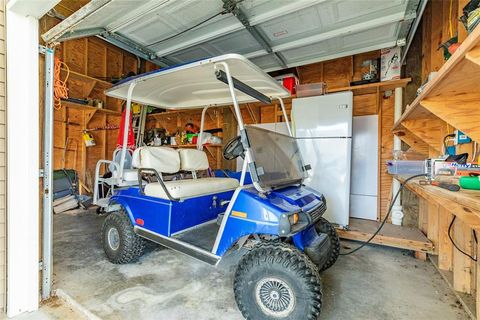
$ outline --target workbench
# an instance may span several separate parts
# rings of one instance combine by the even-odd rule
[[[456,217],[451,229],[451,235],[457,246],[470,255],[475,258],[479,250],[479,245],[475,240],[480,230],[480,191],[462,189],[456,193],[436,186],[419,184],[420,177],[408,182],[405,187],[419,196],[419,228],[433,244],[433,251],[429,253],[429,257],[444,278],[455,291],[460,301],[469,314],[474,318],[480,318],[480,289],[480,272],[477,272],[480,262],[474,261],[455,248],[450,239],[448,233],[452,218]],[[457,178],[446,177],[437,179],[443,182],[454,183]],[[397,176],[398,181],[404,182],[407,177]]]

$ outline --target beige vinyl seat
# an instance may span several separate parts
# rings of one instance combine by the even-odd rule
[[[207,170],[209,167],[207,155],[202,151],[194,149],[175,149],[164,147],[141,147],[136,150],[133,157],[133,166],[137,168],[148,168],[155,169],[159,174],[164,173],[175,173],[181,170],[194,172],[202,170]],[[168,181],[163,182],[166,188],[172,197],[179,199],[187,198],[233,190],[239,185],[238,180],[231,178],[219,178],[209,177],[207,178],[199,178]],[[169,199],[160,182],[146,184],[144,191],[145,195],[163,199]]]

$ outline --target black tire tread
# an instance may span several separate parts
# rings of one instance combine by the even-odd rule
[[[110,213],[105,219],[102,228],[102,237],[104,250],[109,260],[115,264],[126,264],[135,262],[143,255],[145,247],[145,240],[134,233],[132,224],[125,211],[122,208],[122,210]],[[120,250],[118,254],[111,254],[108,249],[108,245],[105,241],[105,234],[110,226],[112,224],[116,226],[120,234],[121,241],[119,250]]]
[[[326,262],[322,266],[318,266],[321,273],[334,265],[338,258],[340,253],[340,246],[341,248],[340,240],[335,228],[329,221],[322,217],[318,221],[315,226],[318,233],[319,232],[327,234],[330,240],[331,244],[331,248],[329,252],[329,256]]]
[[[322,287],[321,280],[317,266],[312,262],[308,256],[290,244],[278,241],[263,241],[251,248],[250,252],[243,256],[237,267],[234,280],[234,293],[238,307],[245,319],[250,320],[257,320],[252,317],[247,306],[243,303],[241,293],[244,287],[245,273],[253,267],[260,264],[262,262],[275,261],[282,264],[286,268],[288,268],[295,272],[297,276],[302,278],[308,283],[311,305],[309,314],[305,315],[305,319],[313,320],[319,317],[322,305]]]

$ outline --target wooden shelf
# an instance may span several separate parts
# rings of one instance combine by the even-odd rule
[[[84,109],[89,111],[93,111],[102,113],[106,113],[116,115],[121,115],[121,112],[116,111],[107,109],[102,109],[79,103],[72,102],[68,101],[63,101],[62,99],[61,104],[62,106],[75,108],[80,109]]]
[[[85,75],[71,70],[69,70],[69,79],[75,79],[85,81],[91,81],[101,85],[108,88],[112,87],[112,85],[110,82]],[[61,68],[61,75],[63,80],[66,75],[67,73],[67,69]]]
[[[457,50],[438,72],[437,76],[426,85],[421,93],[407,108],[403,115],[394,125],[392,131],[397,134],[408,131],[422,140],[437,151],[441,151],[442,138],[449,133],[450,127],[460,130],[476,141],[480,141],[480,127],[478,123],[480,119],[480,109],[478,105],[480,98],[480,28],[476,28],[466,39]]]
[[[343,87],[331,89],[327,89],[327,93],[331,93],[343,91],[353,91],[353,95],[360,95],[386,91],[393,90],[399,87],[405,87],[410,81],[411,83],[411,78],[405,78],[403,79],[386,81],[366,84],[354,86]]]
[[[480,228],[480,191],[462,189],[457,192],[452,192],[442,188],[430,185],[420,185],[419,182],[420,178],[409,181],[406,185],[407,188],[427,201],[436,203],[454,214],[460,219],[473,227]],[[453,183],[458,183],[458,177],[439,177],[435,180]],[[401,182],[405,181],[406,177],[400,176],[395,177]]]
[[[433,244],[419,229],[410,227],[397,226],[392,224],[386,223],[379,233],[370,243],[410,250],[425,253],[429,253],[433,252]],[[376,221],[350,218],[349,230],[337,229],[340,238],[349,240],[360,241],[365,241],[369,239],[378,228],[380,223]]]

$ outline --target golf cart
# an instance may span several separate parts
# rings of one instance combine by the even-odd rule
[[[127,125],[124,129],[124,143],[115,160],[101,160],[97,165],[94,200],[107,214],[102,227],[103,248],[109,260],[117,264],[134,262],[142,255],[146,239],[215,266],[231,251],[244,247],[249,249],[239,263],[235,276],[234,289],[237,305],[246,319],[316,319],[320,313],[322,297],[321,284],[319,273],[333,265],[339,255],[339,241],[335,229],[322,216],[326,209],[326,201],[322,194],[303,185],[309,166],[304,164],[296,141],[287,122],[289,136],[251,126],[244,125],[239,104],[257,100],[270,104],[274,98],[279,101],[284,117],[288,119],[282,98],[290,95],[286,89],[244,57],[233,53],[148,73],[124,80],[105,92],[107,96],[126,100],[126,124],[128,119],[132,102],[163,108],[178,109],[203,108],[197,149],[177,149],[166,147],[139,147],[131,154],[127,147]],[[243,168],[238,179],[230,177],[199,177],[198,173],[209,169],[207,156],[202,149],[202,135],[207,107],[233,105],[240,135],[229,142],[223,152],[225,159],[243,158]],[[200,232],[201,237],[206,239],[213,234],[215,238],[199,244],[187,239],[190,234],[207,227],[216,231]],[[108,165],[112,174],[102,179],[100,167]],[[106,183],[111,187],[107,195],[101,196],[99,187]],[[178,179],[177,172],[190,172],[191,178]]]

